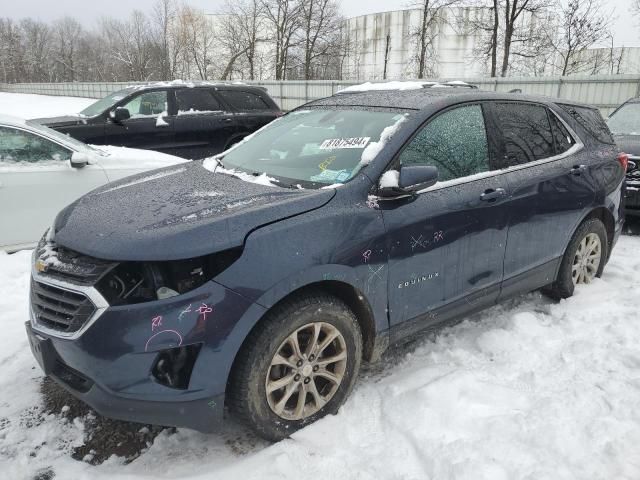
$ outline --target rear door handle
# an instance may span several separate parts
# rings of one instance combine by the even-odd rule
[[[483,192],[480,196],[480,200],[486,202],[492,203],[497,201],[497,200],[506,196],[506,191],[502,188],[497,188],[493,189],[488,189]]]
[[[221,121],[227,123],[228,123],[232,122],[232,118],[226,118]]]
[[[580,164],[582,165],[574,165],[570,171],[571,174],[577,176],[579,176],[587,170],[587,167],[588,166]]]

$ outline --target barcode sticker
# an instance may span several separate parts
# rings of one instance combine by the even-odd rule
[[[371,137],[354,137],[350,138],[341,138],[327,139],[321,144],[319,148],[323,150],[343,149],[352,148],[360,149],[365,148],[369,141]]]

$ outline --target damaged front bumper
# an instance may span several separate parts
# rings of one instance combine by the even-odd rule
[[[94,292],[34,271],[32,275],[31,302],[31,318],[26,327],[32,350],[44,372],[75,396],[105,416],[122,420],[168,426],[185,427],[207,432],[215,431],[223,417],[225,387],[235,356],[244,338],[244,334],[237,333],[237,325],[253,325],[264,313],[265,309],[212,280],[193,291],[166,299],[136,304],[111,307],[100,303]],[[48,308],[63,311],[68,297],[75,301],[84,294],[96,308],[73,334],[57,333]]]

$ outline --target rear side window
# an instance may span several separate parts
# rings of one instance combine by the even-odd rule
[[[524,164],[533,161],[551,157],[555,155],[554,142],[546,108],[538,105],[519,103],[495,103],[494,107],[496,114],[496,118],[501,128],[504,144],[504,164],[500,167],[505,167]]]
[[[558,155],[567,151],[576,143],[575,141],[564,125],[554,113],[549,112],[549,118],[555,143],[555,151]]]
[[[489,170],[487,140],[483,115],[481,105],[471,105],[453,109],[439,115],[424,126],[402,152],[400,156],[401,165],[421,165],[434,166],[438,168],[438,181],[445,181],[471,175]]]
[[[184,89],[176,90],[176,99],[179,113],[203,112],[218,111],[222,110],[221,106],[217,99],[213,96],[212,92],[206,89],[200,88],[188,88]]]
[[[562,108],[578,122],[585,130],[599,141],[603,143],[614,144],[615,142],[608,127],[599,111],[594,108],[585,107],[563,104],[558,104]]]
[[[237,110],[242,111],[271,110],[271,107],[259,96],[253,93],[237,90],[223,90],[218,92],[229,104]]]

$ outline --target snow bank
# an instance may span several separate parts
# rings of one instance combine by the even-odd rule
[[[273,480],[308,478],[339,478],[344,480],[427,479],[509,480],[514,479],[589,479],[640,478],[640,329],[636,298],[628,289],[640,281],[640,237],[621,237],[602,279],[577,289],[576,297],[557,303],[533,293],[470,317],[461,324],[391,351],[383,365],[365,367],[350,399],[336,416],[328,417],[293,435],[291,439],[269,446],[230,421],[219,435],[206,435],[182,429],[173,434],[165,430],[140,457],[128,465],[116,457],[97,467],[69,459],[72,446],[80,444],[85,433],[84,418],[66,422],[60,415],[36,416],[40,404],[38,384],[42,375],[29,350],[22,323],[27,317],[29,253],[0,254],[0,324],[4,326],[0,351],[0,468],[3,478],[29,479],[44,469],[52,469],[58,479],[116,480],[161,478]]]
[[[0,113],[25,118],[53,117],[55,116],[72,115],[82,110],[96,101],[96,99],[58,96],[53,96],[30,94],[23,94],[0,92]]]

